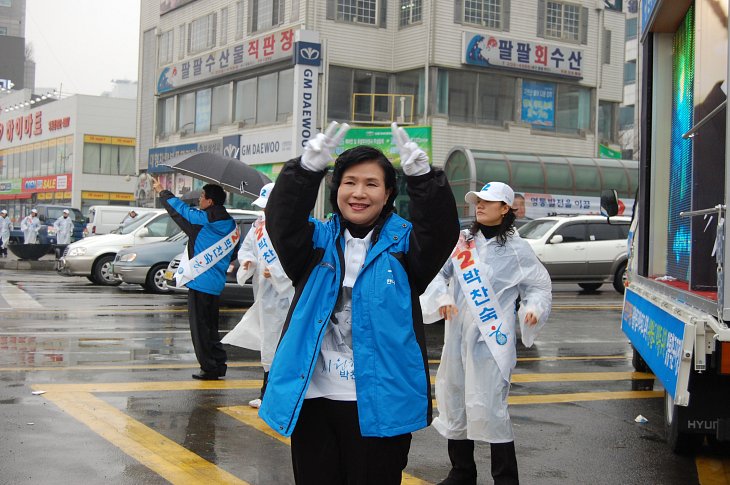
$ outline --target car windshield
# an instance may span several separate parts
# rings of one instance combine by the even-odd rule
[[[157,213],[148,213],[137,217],[135,221],[130,223],[119,230],[119,234],[128,234],[132,232],[141,225],[148,221],[153,217],[157,216]]]
[[[519,235],[524,239],[538,239],[545,235],[558,221],[552,220],[538,220],[540,219],[531,221],[518,229]]]

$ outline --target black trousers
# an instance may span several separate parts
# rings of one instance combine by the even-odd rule
[[[196,357],[203,371],[225,375],[226,369],[226,353],[220,340],[219,331],[219,296],[188,289],[188,312],[191,334]]]
[[[295,428],[291,438],[291,450],[295,480],[298,485],[383,485],[400,484],[403,470],[407,464],[411,440],[411,433],[385,438],[362,437],[360,433],[356,401],[336,401],[323,398],[305,399]]]

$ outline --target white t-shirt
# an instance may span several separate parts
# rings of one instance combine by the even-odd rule
[[[327,326],[314,372],[305,398],[314,398],[323,397],[334,400],[345,401],[356,401],[355,370],[352,347],[352,288],[366,258],[372,235],[372,231],[363,239],[354,238],[349,231],[345,229],[345,249],[344,253],[345,271],[342,288],[339,297]]]

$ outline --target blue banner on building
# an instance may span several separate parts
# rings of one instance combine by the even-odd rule
[[[683,322],[627,288],[622,318],[622,330],[627,335],[631,342],[672,397],[676,398],[676,388],[683,347],[685,327]]]
[[[522,87],[522,102],[521,117],[523,122],[529,123],[546,127],[554,127],[555,97],[555,84],[528,80],[524,80]]]

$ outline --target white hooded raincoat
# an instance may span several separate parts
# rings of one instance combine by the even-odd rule
[[[421,298],[424,314],[433,313],[442,305],[455,304],[459,310],[455,318],[446,322],[443,352],[436,378],[436,397],[439,414],[432,425],[447,439],[468,439],[499,443],[514,441],[514,437],[507,407],[509,385],[479,330],[454,271],[453,260],[449,259]],[[486,277],[490,282],[504,312],[502,332],[507,336],[507,363],[512,370],[516,363],[516,340],[515,323],[519,321],[523,343],[527,347],[531,346],[537,333],[547,320],[551,309],[551,281],[549,275],[528,244],[516,234],[508,238],[505,246],[500,246],[495,239],[487,240],[479,231],[474,237],[479,260],[486,268]],[[528,312],[535,314],[539,320],[535,326],[526,325],[523,320]],[[519,295],[522,299],[518,316],[515,311],[515,303]],[[470,237],[466,230],[463,235]]]

